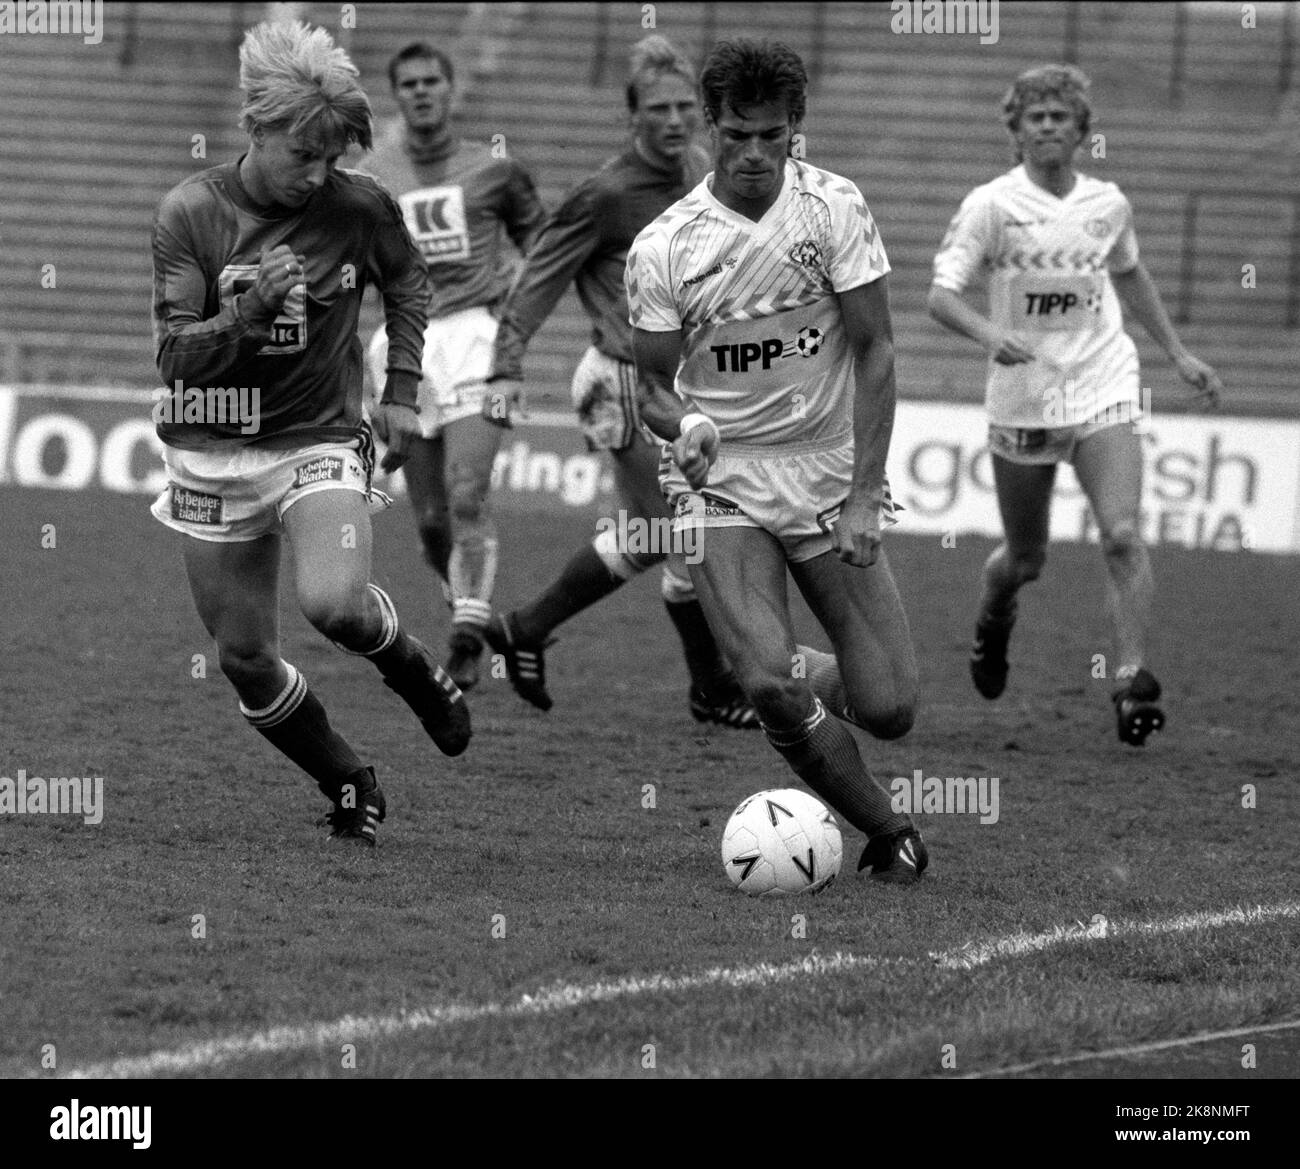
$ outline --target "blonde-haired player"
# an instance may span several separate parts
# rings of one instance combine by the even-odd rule
[[[1140,530],[1142,450],[1134,422],[1141,413],[1137,352],[1123,328],[1121,302],[1165,350],[1202,407],[1216,406],[1223,385],[1214,370],[1184,349],[1139,254],[1131,207],[1117,185],[1075,171],[1073,156],[1090,129],[1089,79],[1073,65],[1049,65],[1025,71],[1010,88],[1001,107],[1019,166],[970,192],[953,219],[936,257],[929,306],[935,320],[981,344],[989,354],[987,402],[994,479],[1006,539],[986,562],[970,672],[980,694],[992,700],[1004,691],[1008,670],[1006,651],[1021,587],[1039,576],[1046,556],[1051,496],[1057,463],[1070,461],[1097,519],[1108,576],[1108,594],[1116,644],[1114,701],[1120,741],[1138,746],[1165,722],[1159,683],[1144,663],[1153,589],[1152,570]],[[964,299],[962,293],[983,274],[989,279],[990,312],[985,316]]]
[[[332,838],[372,845],[387,806],[374,772],[333,727],[302,674],[279,656],[278,599],[282,538],[292,544],[296,598],[309,621],[337,646],[369,659],[418,716],[443,753],[457,755],[468,746],[471,721],[460,693],[419,643],[400,628],[393,602],[370,578],[372,506],[385,502],[370,488],[374,446],[362,409],[362,351],[356,331],[362,296],[371,281],[381,292],[392,341],[388,371],[372,425],[390,444],[385,469],[401,466],[419,430],[415,403],[426,309],[425,270],[393,201],[372,179],[335,168],[348,145],[371,143],[370,109],[355,68],[326,32],[300,23],[271,23],[250,30],[241,47],[242,122],[251,142],[241,159],[191,176],[161,199],[153,229],[153,321],[157,362],[165,386],[257,388],[259,411],[250,424],[221,412],[198,419],[176,408],[158,427],[170,483],[151,508],[157,520],[184,534],[183,553],[192,597],[250,725],[314,778],[331,803]],[[233,817],[260,815],[260,804],[238,799]],[[339,280],[346,267],[362,275],[354,286]]]

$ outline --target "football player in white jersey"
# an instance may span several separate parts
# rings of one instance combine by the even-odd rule
[[[1096,517],[1108,574],[1108,592],[1117,650],[1115,704],[1120,741],[1139,746],[1164,723],[1159,683],[1144,663],[1154,581],[1139,526],[1142,477],[1141,438],[1133,423],[1141,414],[1137,350],[1123,330],[1121,302],[1167,353],[1202,408],[1215,408],[1224,387],[1215,371],[1185,350],[1139,257],[1130,205],[1116,185],[1074,171],[1073,156],[1090,129],[1089,80],[1076,66],[1050,65],[1023,72],[1003,99],[1003,113],[1020,165],[965,197],[935,258],[929,308],[936,321],[982,344],[989,354],[987,402],[993,471],[1006,540],[987,560],[970,669],[975,686],[989,700],[1002,694],[1008,673],[1006,651],[1021,586],[1039,576],[1045,560],[1052,490],[1057,462],[1070,460]],[[985,317],[961,295],[982,272],[988,275],[991,312]]]
[[[892,339],[886,281],[889,265],[868,207],[853,182],[789,157],[804,114],[807,77],[800,59],[784,45],[738,41],[715,44],[701,75],[702,104],[712,140],[713,172],[638,234],[629,255],[626,278],[643,422],[672,445],[661,464],[661,484],[675,511],[674,531],[694,536],[690,574],[708,621],[774,747],[816,793],[869,838],[858,867],[887,882],[914,883],[929,861],[920,835],[867,770],[845,719],[882,738],[899,738],[913,725],[918,676],[907,619],[881,543],[881,524],[893,516],[884,475],[895,405]],[[796,645],[787,604],[788,571],[834,646],[834,656]]]

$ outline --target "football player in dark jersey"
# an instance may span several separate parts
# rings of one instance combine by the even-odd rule
[[[638,414],[624,274],[628,249],[637,232],[699,182],[707,171],[707,154],[691,138],[699,122],[693,70],[664,37],[652,34],[634,46],[626,93],[634,137],[626,149],[575,187],[538,235],[503,306],[491,377],[508,399],[517,399],[525,348],[572,281],[592,322],[592,342],[579,364],[572,381],[572,396],[589,449],[609,451],[627,523],[609,525],[572,557],[553,584],[526,606],[494,618],[486,633],[494,649],[503,655],[512,684],[521,696],[544,711],[553,704],[545,684],[543,651],[553,628],[659,562],[663,564],[661,595],[682,642],[691,679],[689,707],[697,720],[756,729],[757,718],[716,646],[691,584],[683,550],[664,547],[668,540],[620,540],[618,532],[666,533],[670,514],[657,482],[661,444],[643,428]]]
[[[499,147],[463,140],[455,136],[451,111],[454,82],[453,62],[441,50],[421,41],[402,48],[389,63],[389,76],[402,119],[359,165],[394,194],[429,270],[430,309],[418,395],[421,429],[404,472],[427,560],[440,577],[453,614],[448,671],[462,690],[475,685],[498,559],[497,533],[487,500],[493,466],[508,412],[484,412],[491,352],[498,325],[495,311],[506,294],[514,269],[513,250],[526,251],[545,215],[528,172]],[[388,331],[381,326],[370,344],[369,356],[375,389],[384,383]]]
[[[155,412],[170,483],[151,509],[160,522],[183,533],[184,559],[193,598],[249,724],[314,778],[331,803],[331,838],[372,844],[387,807],[373,771],[333,727],[302,674],[279,656],[278,597],[282,537],[293,546],[294,592],[307,619],[341,649],[368,658],[417,715],[444,754],[462,753],[470,737],[470,717],[461,694],[420,643],[400,629],[393,603],[371,580],[371,510],[388,502],[371,488],[373,442],[362,412],[362,346],[355,332],[363,293],[371,281],[380,289],[392,342],[382,401],[373,412],[374,429],[387,441],[386,470],[400,466],[419,433],[416,398],[427,297],[425,268],[393,200],[370,178],[335,168],[349,144],[369,145],[372,114],[352,63],[325,31],[282,21],[249,30],[240,49],[243,124],[251,141],[240,160],[191,176],[162,198],[153,228],[153,319],[156,359],[169,395]],[[232,418],[232,399],[252,408]]]

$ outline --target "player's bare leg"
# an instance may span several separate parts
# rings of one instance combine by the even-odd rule
[[[459,686],[467,690],[478,682],[478,658],[483,648],[484,630],[491,616],[491,601],[498,561],[498,534],[488,501],[492,472],[503,429],[478,415],[449,422],[442,430],[445,445],[447,503],[451,522],[452,544],[448,565],[448,577],[453,599],[453,625],[450,639],[451,655],[446,669]]]
[[[997,497],[1004,531],[1004,541],[989,557],[983,569],[983,586],[970,665],[972,680],[982,696],[993,700],[1004,691],[1008,670],[1006,655],[1007,643],[1017,615],[1017,593],[1022,586],[1038,577],[1045,562],[1050,520],[1051,495],[1056,471],[1056,464],[1026,465],[1014,463],[995,454],[991,456]]]
[[[446,491],[444,445],[440,435],[433,438],[421,438],[412,443],[403,471],[425,559],[439,577],[444,597],[450,608],[451,596],[448,580],[448,564],[452,546],[451,525]]]
[[[680,638],[691,679],[691,709],[697,720],[744,728],[758,728],[758,719],[718,650],[695,595],[685,558],[681,552],[643,551],[634,553],[618,547],[613,533],[601,534],[574,554],[551,586],[527,605],[493,619],[487,634],[494,650],[503,656],[512,685],[522,698],[546,711],[553,705],[545,684],[545,651],[552,631],[567,619],[600,600],[655,564],[663,564],[661,595]],[[659,448],[636,438],[623,450],[611,451],[616,489],[628,517],[659,525],[666,532],[671,514],[658,483]]]
[[[834,646],[834,655],[797,647],[809,659],[808,677],[813,690],[831,713],[844,717],[881,739],[896,739],[908,733],[914,721],[918,690],[918,668],[906,613],[885,552],[882,548],[874,564],[863,569],[846,565],[832,552],[789,566],[792,577]]]
[[[661,596],[681,643],[691,682],[689,704],[693,717],[698,721],[758,730],[758,716],[747,700],[727,662],[719,650],[694,591],[684,551],[675,547],[668,555],[662,569]],[[658,482],[659,447],[635,439],[627,448],[613,453],[615,482],[630,515],[658,525],[665,531],[672,515]]]
[[[925,866],[923,847],[909,817],[893,811],[888,794],[870,775],[849,729],[827,711],[796,667],[796,647],[788,610],[786,553],[774,537],[759,528],[710,528],[701,533],[703,560],[690,566],[698,597],[719,645],[735,668],[744,690],[758,712],[769,741],[807,785],[854,826],[884,845],[889,857],[882,865],[872,856],[873,873],[889,880],[914,880]],[[913,858],[912,868],[905,872],[892,862],[900,841]]]
[[[465,750],[471,734],[469,712],[458,689],[421,643],[400,628],[394,604],[384,591],[370,581],[372,536],[368,502],[360,492],[332,489],[305,496],[286,509],[282,518],[294,551],[297,596],[304,615],[323,634],[345,651],[368,658],[379,670],[387,686],[401,696],[420,719],[426,731],[444,754],[457,755]]]
[[[265,738],[313,778],[338,812],[348,800],[353,809],[375,809],[373,824],[334,824],[336,837],[374,843],[374,826],[384,813],[373,772],[331,726],[324,709],[298,670],[280,658],[278,634],[278,580],[281,538],[274,534],[245,542],[221,543],[191,538],[184,539],[184,559],[191,590],[200,619],[217,644],[221,669],[238,693],[242,715]]]
[[[1073,465],[1096,518],[1108,573],[1107,595],[1118,657],[1114,677],[1119,686],[1114,695],[1121,741],[1142,746],[1148,734],[1164,725],[1165,715],[1158,705],[1160,684],[1145,666],[1145,651],[1154,593],[1154,582],[1149,555],[1139,529],[1143,466],[1140,434],[1130,425],[1113,425],[1097,432],[1078,443]]]

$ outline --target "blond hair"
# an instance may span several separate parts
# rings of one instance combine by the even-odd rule
[[[292,137],[312,140],[322,145],[344,146],[355,143],[368,150],[372,144],[372,114],[369,102],[359,83],[359,73],[344,50],[336,46],[326,29],[312,29],[302,21],[262,22],[247,32],[240,48],[241,126],[250,133],[256,128],[287,131]]]
[[[666,75],[676,75],[684,79],[693,90],[696,85],[695,73],[686,57],[666,38],[658,34],[652,34],[641,39],[632,48],[629,60],[629,75],[626,87],[626,97],[629,111],[635,113],[638,107],[641,87],[651,85]]]

